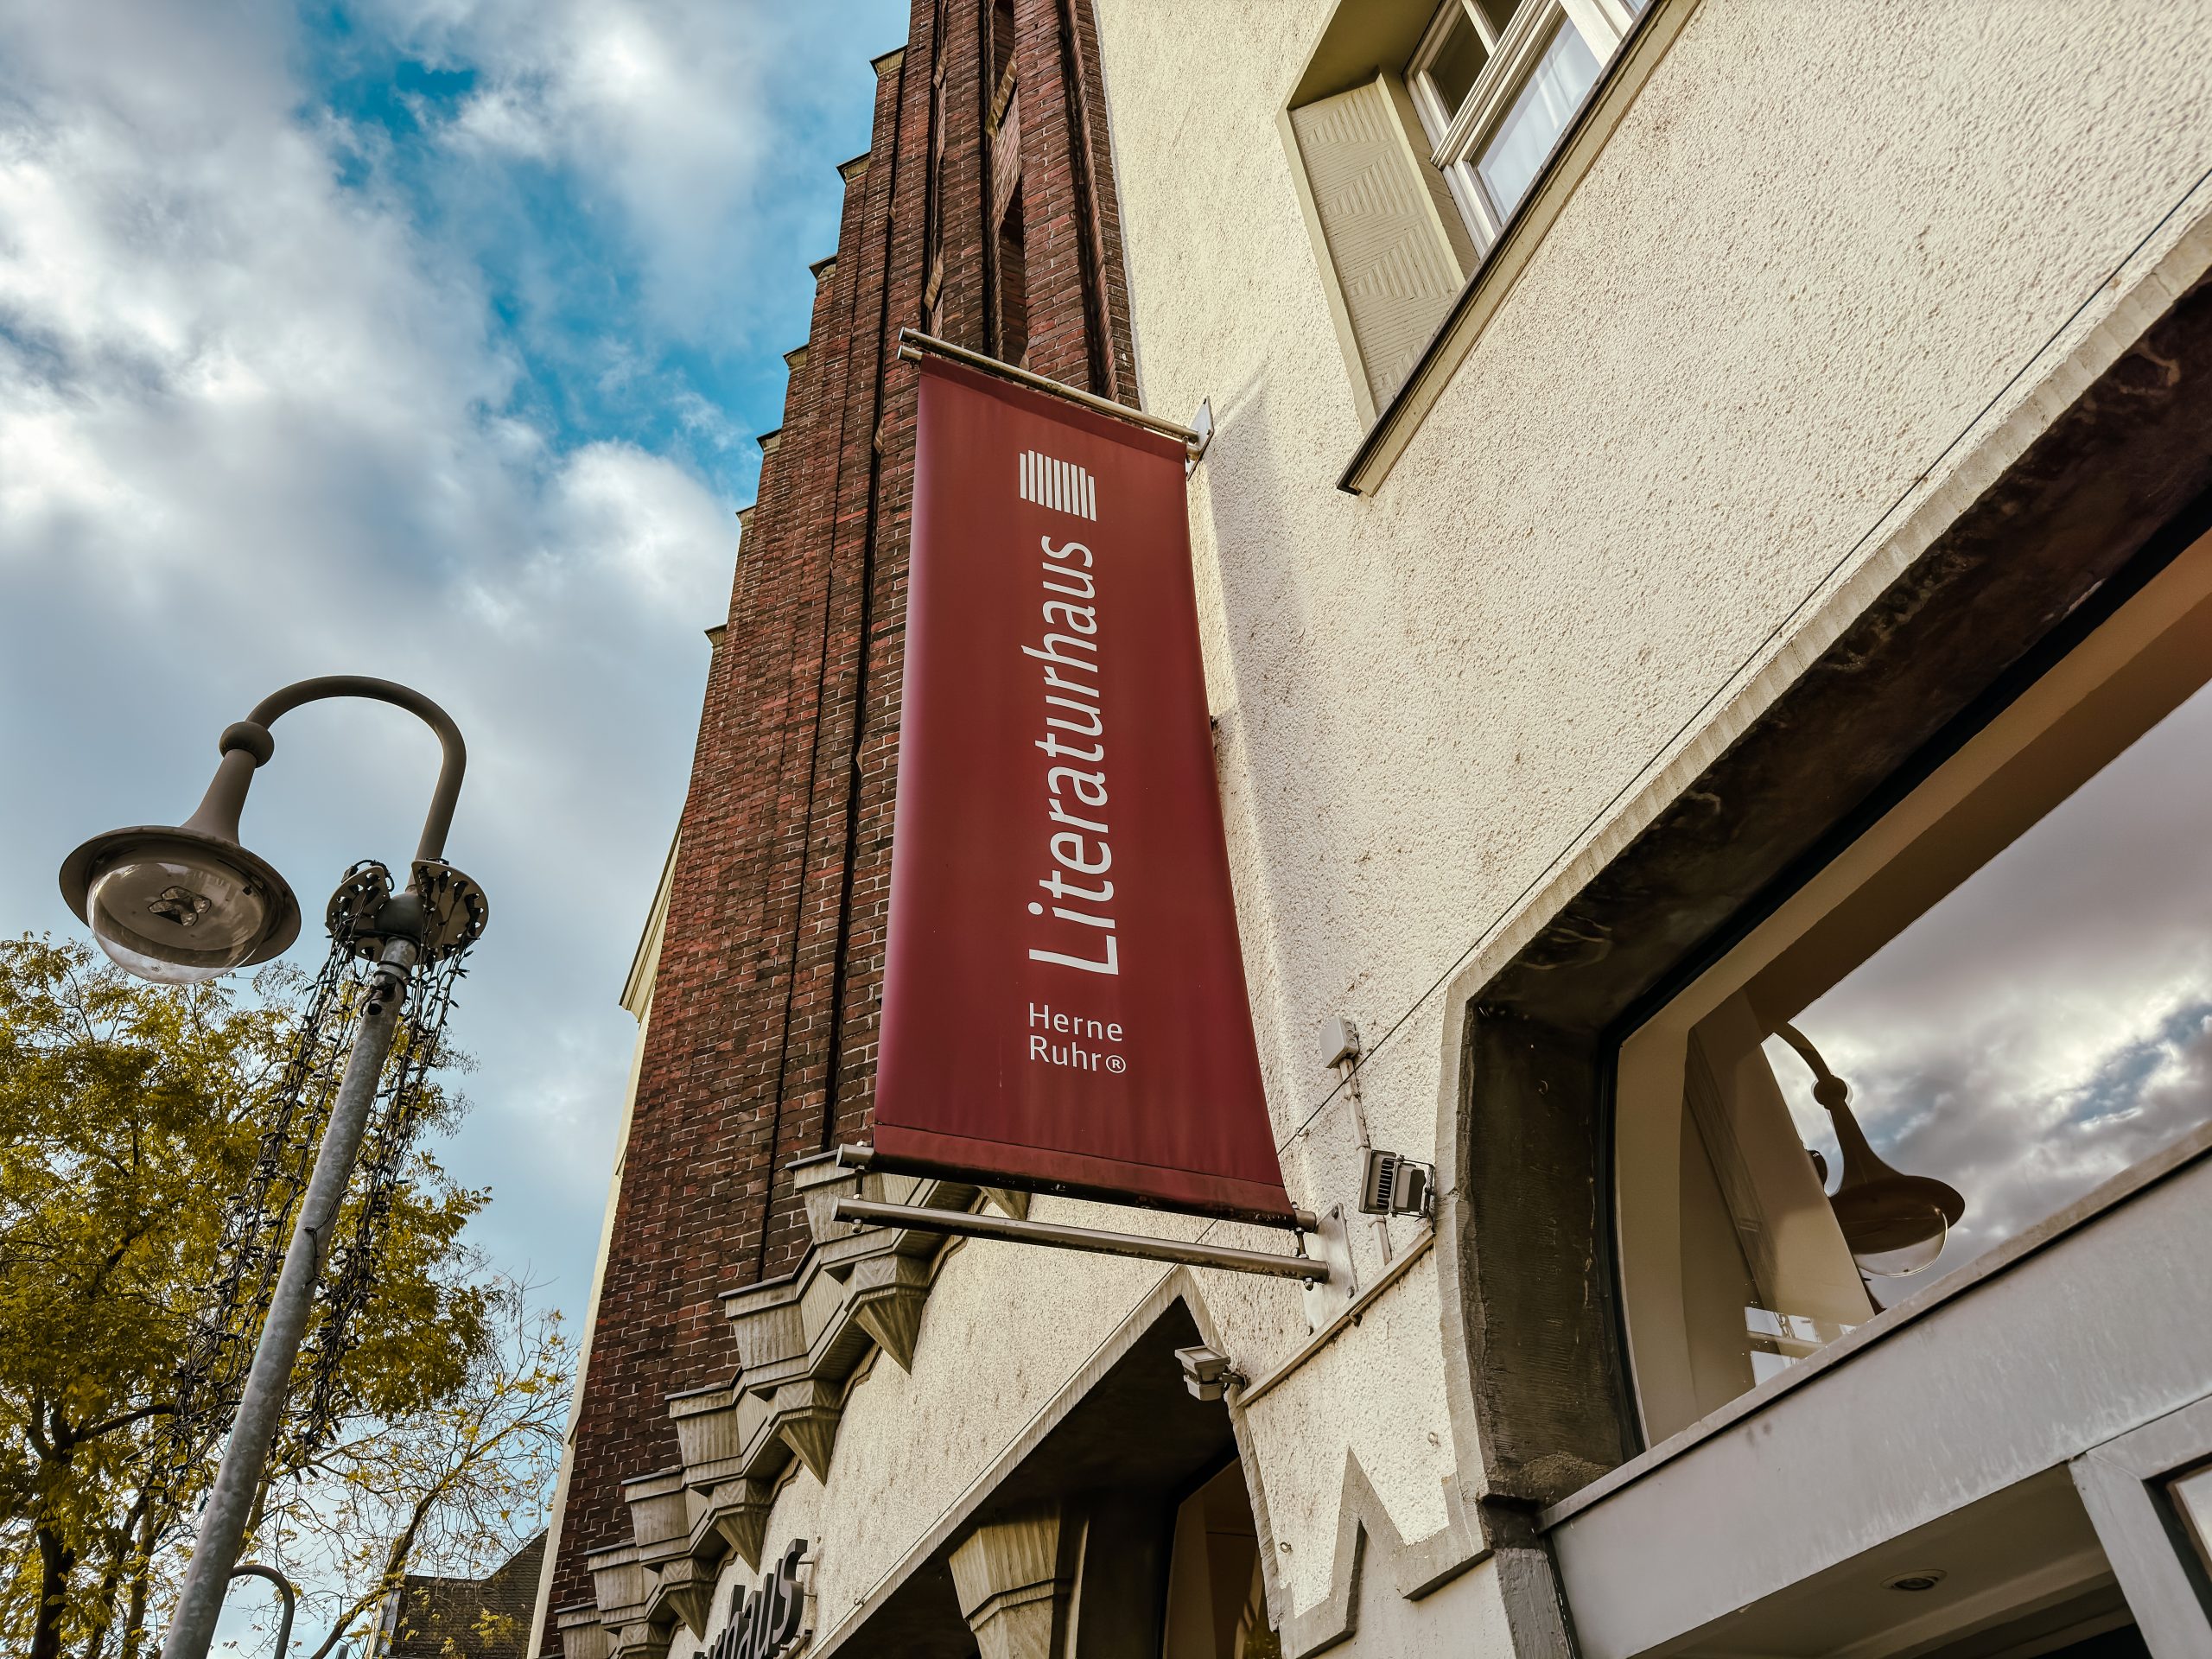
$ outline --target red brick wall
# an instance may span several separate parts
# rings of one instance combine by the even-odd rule
[[[664,1395],[728,1376],[735,1363],[716,1293],[794,1270],[806,1242],[785,1164],[868,1134],[889,876],[912,451],[913,372],[894,356],[899,329],[921,327],[931,255],[944,265],[936,326],[949,339],[982,350],[993,264],[987,257],[989,0],[915,0],[906,53],[880,63],[872,140],[866,166],[849,165],[836,259],[818,282],[807,353],[791,382],[779,445],[764,461],[759,500],[740,555],[726,635],[709,676],[609,1255],[597,1309],[550,1603],[556,1608],[592,1599],[583,1554],[629,1536],[618,1484],[676,1461]],[[1071,384],[1135,401],[1128,324],[1089,0],[1014,0],[1031,367]]]

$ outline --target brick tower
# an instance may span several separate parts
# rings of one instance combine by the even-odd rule
[[[915,406],[915,372],[896,355],[899,331],[914,327],[1105,397],[1135,402],[1128,311],[1090,0],[914,0],[907,47],[874,60],[878,79],[869,150],[842,166],[843,203],[836,253],[820,261],[808,342],[792,353],[783,427],[766,435],[758,502],[747,513],[726,630],[710,669],[562,1512],[556,1516],[549,1603],[555,1609],[592,1599],[586,1554],[628,1535],[620,1481],[675,1459],[665,1395],[728,1378],[737,1362],[718,1294],[791,1272],[807,1243],[786,1164],[868,1135],[891,858]],[[548,1620],[539,1650],[559,1647]]]

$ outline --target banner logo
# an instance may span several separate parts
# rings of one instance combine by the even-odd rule
[[[1092,474],[1078,465],[1051,457],[1035,450],[1024,451],[1020,456],[1020,499],[1089,520],[1096,519],[1095,483]]]

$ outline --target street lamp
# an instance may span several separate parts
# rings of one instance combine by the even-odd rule
[[[1965,1199],[1955,1188],[1934,1178],[1904,1174],[1876,1156],[1849,1106],[1849,1085],[1833,1072],[1811,1041],[1792,1025],[1783,1022],[1777,1031],[1815,1073],[1814,1098],[1829,1112],[1842,1157],[1842,1177],[1830,1203],[1847,1247],[1862,1273],[1879,1277],[1905,1277],[1931,1266],[1942,1252],[1949,1230],[1964,1215]]]
[[[219,768],[199,808],[183,825],[130,827],[92,838],[67,858],[60,874],[64,897],[111,960],[135,975],[162,983],[194,983],[277,956],[298,936],[299,904],[279,872],[238,843],[239,817],[254,772],[274,753],[269,727],[283,715],[309,702],[349,696],[390,702],[418,715],[441,739],[442,762],[405,892],[350,880],[332,900],[333,924],[344,923],[355,950],[372,962],[351,1049],[213,1487],[204,1507],[182,1589],[165,1634],[162,1659],[205,1659],[285,1405],[292,1370],[312,1313],[316,1285],[416,966],[454,955],[480,936],[489,913],[480,889],[442,859],[466,764],[459,728],[437,704],[399,683],[363,677],[332,676],[302,681],[272,694],[220,735]]]
[[[193,983],[269,959],[288,948],[299,933],[300,912],[291,890],[274,868],[238,843],[238,818],[254,770],[274,752],[264,721],[232,725],[223,735],[219,770],[199,810],[181,827],[143,826],[111,831],[86,842],[67,861],[60,874],[64,894],[109,957],[136,976],[162,983]]]

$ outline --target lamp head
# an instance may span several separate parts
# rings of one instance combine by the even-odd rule
[[[1843,1178],[1830,1203],[1847,1246],[1861,1271],[1877,1277],[1904,1277],[1932,1266],[1944,1250],[1949,1228],[1962,1217],[1966,1204],[1959,1192],[1937,1179],[1900,1173],[1873,1153],[1849,1107],[1849,1085],[1832,1074],[1824,1074],[1815,1082],[1815,1097],[1830,1113],[1843,1157]]]
[[[277,956],[296,938],[302,921],[296,897],[275,868],[226,836],[196,827],[145,826],[114,830],[89,841],[68,856],[60,874],[63,895],[110,958],[137,976],[163,983],[195,983]]]
[[[1963,1199],[1955,1190],[1939,1180],[1891,1173],[1854,1185],[1845,1185],[1831,1198],[1831,1205],[1848,1249],[1861,1271],[1877,1277],[1906,1277],[1932,1266],[1943,1252],[1949,1229],[1963,1214]]]

